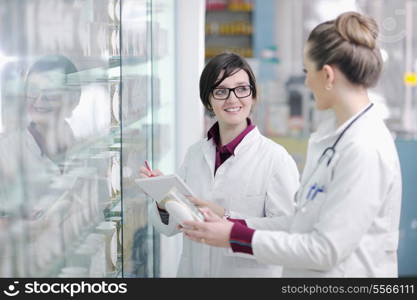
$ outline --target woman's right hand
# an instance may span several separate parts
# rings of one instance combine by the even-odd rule
[[[151,171],[146,168],[145,166],[141,166],[139,172],[140,170],[139,177],[143,178],[147,178],[152,177],[162,176],[164,175],[160,170],[156,169]]]
[[[220,217],[223,217],[225,213],[225,208],[213,202],[209,201],[205,201],[193,196],[187,196],[188,200],[193,203],[196,207],[200,208],[202,207],[206,207],[210,208],[210,210]]]

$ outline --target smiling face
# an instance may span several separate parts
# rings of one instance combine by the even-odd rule
[[[75,101],[72,101],[71,97],[78,97],[75,93],[65,88],[62,82],[62,75],[55,72],[43,72],[41,73],[34,73],[29,76],[27,84],[27,108],[31,121],[41,124],[52,124],[68,116],[68,111],[73,110],[72,103]]]
[[[252,107],[256,100],[252,98],[252,94],[242,98],[237,98],[235,94],[239,95],[246,95],[247,87],[250,86],[249,77],[245,70],[240,70],[226,78],[215,87],[217,88],[213,92],[220,95],[224,92],[217,89],[226,88],[233,88],[242,87],[230,92],[229,97],[225,100],[219,100],[214,98],[212,93],[210,99],[210,103],[219,123],[220,127],[225,127],[246,126],[246,120],[250,115]],[[221,72],[219,78],[221,78],[224,72]]]

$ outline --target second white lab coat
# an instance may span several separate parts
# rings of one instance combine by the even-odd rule
[[[271,220],[251,219],[247,220],[248,226],[259,229],[255,231],[252,241],[254,256],[259,262],[278,264],[284,266],[283,277],[397,277],[397,253],[399,224],[401,201],[401,175],[399,161],[393,138],[375,108],[371,108],[348,129],[336,147],[336,154],[329,166],[323,164],[318,167],[317,162],[325,148],[331,146],[349,121],[336,130],[334,116],[326,121],[310,139],[306,166],[302,177],[300,189],[297,193],[297,206],[295,216]],[[306,200],[309,188],[317,181],[325,186],[324,192],[319,192],[314,200]]]
[[[212,140],[203,139],[189,148],[179,175],[182,177],[197,197],[206,201],[212,201],[230,210],[232,218],[262,217],[269,217],[289,215],[294,212],[294,205],[293,198],[299,183],[299,174],[295,162],[283,147],[266,138],[259,133],[258,129],[254,128],[245,137],[235,149],[235,153],[220,166],[214,177],[215,155],[215,146]],[[281,277],[281,267],[256,262],[252,256],[244,254],[235,254],[229,249],[211,247],[204,244],[196,243],[188,239],[183,238],[183,248],[178,273],[178,277]],[[150,217],[152,223],[159,232],[169,236],[179,233],[174,222],[164,225],[161,221],[156,205],[152,205]]]

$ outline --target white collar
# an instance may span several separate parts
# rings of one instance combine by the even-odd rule
[[[325,111],[319,111],[318,115],[320,120],[320,124],[315,132],[311,134],[310,140],[315,142],[319,142],[328,139],[332,138],[340,134],[351,122],[355,118],[369,107],[373,103],[371,103],[354,115],[337,128],[336,116],[333,110],[330,109]]]

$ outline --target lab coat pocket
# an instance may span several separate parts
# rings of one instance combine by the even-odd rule
[[[231,263],[232,268],[227,269],[227,273],[228,277],[246,277],[250,278],[255,277],[281,277],[282,273],[282,267],[275,265],[271,265],[260,263],[256,260],[255,256],[249,254],[241,253],[233,253],[231,249],[229,249],[228,252],[233,254],[226,259]]]
[[[313,213],[311,212],[317,213],[326,198],[327,194],[326,192],[321,192],[313,199],[306,200],[304,204],[301,208],[301,212],[304,213]]]
[[[241,202],[237,202],[236,205],[236,211],[241,212],[245,215],[247,216],[258,217],[264,217],[265,215],[265,194],[260,194],[256,195],[248,195],[243,198]]]
[[[258,268],[261,266],[257,261],[255,257],[256,256],[250,255],[251,254],[233,252],[231,248],[227,249],[226,248],[225,257],[232,262],[233,266],[234,269],[239,270],[249,268]]]
[[[299,232],[310,232],[315,225],[320,214],[320,211],[323,203],[326,198],[326,193],[321,193],[311,200],[307,200],[302,206],[297,208],[297,213],[294,219],[292,226],[292,230]]]

